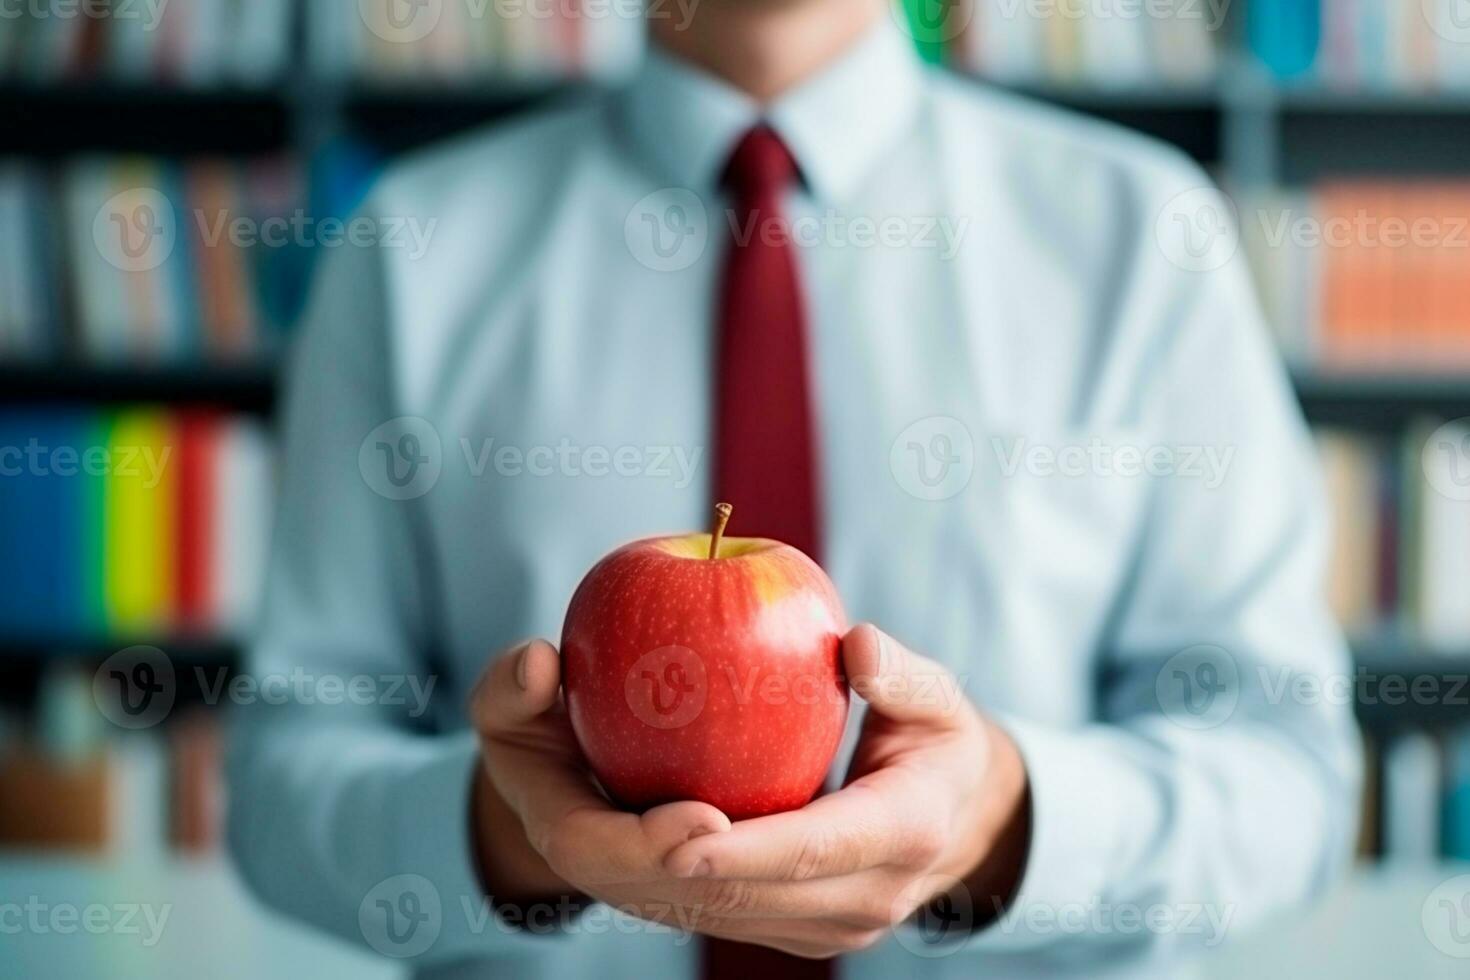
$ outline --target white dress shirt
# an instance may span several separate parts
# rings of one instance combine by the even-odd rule
[[[630,538],[707,526],[715,283],[732,234],[717,180],[729,150],[762,117],[788,142],[805,179],[787,203],[810,314],[828,568],[854,622],[871,621],[957,672],[969,697],[1011,730],[1029,767],[1035,819],[1027,871],[1011,915],[985,931],[926,945],[913,927],[840,965],[845,977],[1177,976],[1182,951],[1212,945],[1316,893],[1347,860],[1360,766],[1349,707],[1282,682],[1346,674],[1346,653],[1321,594],[1325,511],[1303,426],[1253,300],[1242,256],[1174,246],[1167,237],[1178,200],[1219,203],[1202,172],[1173,150],[1115,128],[989,90],[923,66],[888,25],[765,111],[723,83],[656,53],[629,87],[464,138],[399,165],[380,182],[362,213],[372,221],[433,223],[428,249],[344,246],[328,257],[293,367],[285,423],[286,463],[266,606],[250,672],[361,680],[373,707],[296,703],[244,711],[232,752],[231,842],[245,876],[268,904],[441,976],[694,976],[697,942],[598,909],[554,929],[513,929],[486,915],[468,850],[467,795],[476,752],[463,704],[490,653],[530,634],[557,640],[570,593],[595,559]],[[405,675],[435,682],[429,710],[387,680]]]

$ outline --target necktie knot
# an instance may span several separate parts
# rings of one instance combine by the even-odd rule
[[[779,136],[767,126],[761,125],[751,129],[741,140],[731,155],[724,176],[724,184],[741,195],[756,195],[784,191],[796,177],[798,170],[795,159]]]

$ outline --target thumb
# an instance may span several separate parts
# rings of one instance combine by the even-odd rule
[[[496,655],[484,670],[471,695],[470,712],[474,726],[482,736],[489,736],[525,725],[548,711],[558,703],[560,683],[560,661],[558,651],[547,641],[538,639],[527,642]]]
[[[871,624],[860,624],[843,637],[842,650],[845,670],[851,686],[875,711],[896,721],[931,724],[956,722],[959,713],[965,706],[965,696],[958,679],[943,665],[910,650]]]

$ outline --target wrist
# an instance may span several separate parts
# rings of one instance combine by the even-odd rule
[[[983,723],[990,750],[978,824],[979,845],[966,873],[961,875],[973,905],[976,929],[983,928],[1004,914],[1020,888],[1029,851],[1031,822],[1029,782],[1020,752],[1007,732],[986,719]]]
[[[519,818],[497,791],[483,764],[475,766],[474,782],[470,796],[470,829],[479,882],[485,894],[496,908],[510,907],[521,909],[540,903],[554,904],[563,899],[583,900],[576,889],[555,874],[530,843]]]

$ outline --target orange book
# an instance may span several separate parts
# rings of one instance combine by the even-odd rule
[[[1324,364],[1338,368],[1353,367],[1362,361],[1363,274],[1362,250],[1355,246],[1353,229],[1353,206],[1359,199],[1357,191],[1350,184],[1326,184],[1318,193],[1318,209],[1323,231],[1323,240],[1319,246],[1324,254],[1321,288],[1322,298],[1322,347]]]
[[[1376,367],[1399,364],[1404,356],[1406,329],[1414,329],[1403,319],[1401,307],[1396,306],[1398,278],[1403,272],[1404,239],[1407,235],[1404,223],[1406,197],[1398,186],[1388,183],[1363,185],[1353,228],[1354,243],[1363,253],[1364,280],[1362,284],[1364,350],[1368,363]]]

